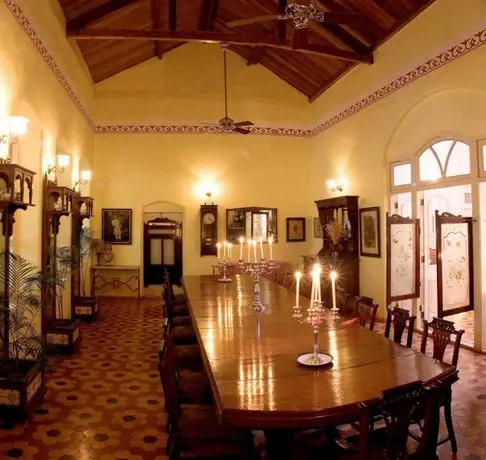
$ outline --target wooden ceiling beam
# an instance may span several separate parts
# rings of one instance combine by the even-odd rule
[[[283,20],[277,20],[278,34],[280,42],[282,45],[286,43],[287,27],[287,21]],[[287,0],[279,0],[279,14],[283,16],[284,14],[285,16],[285,12],[287,5]]]
[[[208,31],[213,31],[217,15],[219,4],[219,0],[204,0],[202,6],[202,10],[200,22],[199,26],[199,30]]]
[[[344,29],[339,26],[339,25],[331,23],[321,23],[319,22],[317,27],[324,29],[329,33],[336,38],[343,44],[351,49],[358,54],[362,54],[371,52],[371,49]]]
[[[110,0],[66,22],[66,29],[74,29],[83,28],[94,22],[99,20],[120,10],[134,3],[136,0]]]
[[[179,31],[147,30],[103,29],[80,29],[80,30],[67,30],[67,38],[71,38],[76,40],[91,39],[101,40],[105,39],[112,40],[147,40],[193,42],[225,42],[236,45],[267,47],[272,48],[298,52],[305,54],[312,54],[340,59],[348,61],[373,64],[373,56],[371,53],[361,54],[349,51],[344,51],[337,48],[309,43],[303,43],[299,40],[298,42],[291,45],[282,45],[276,37],[265,35],[260,37],[256,36],[252,36],[204,31]]]
[[[250,66],[255,65],[261,63],[261,61],[265,52],[264,48],[255,46],[252,50],[250,54],[247,59],[247,66]]]
[[[154,29],[162,29],[162,9],[163,11],[162,4],[163,0],[151,0],[152,14],[152,21]],[[154,41],[155,53],[158,58],[162,59],[164,52],[161,41]]]
[[[177,29],[177,0],[169,0],[169,29],[172,33],[176,31]]]

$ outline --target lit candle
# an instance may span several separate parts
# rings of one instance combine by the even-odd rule
[[[218,242],[216,245],[217,249],[217,258],[219,259],[221,255],[221,243]]]
[[[252,241],[253,240],[249,239],[247,241],[247,261],[250,262],[251,262],[251,249]]]
[[[322,268],[318,263],[317,265],[317,299],[320,303],[322,301],[322,297],[321,278]]]
[[[317,300],[317,272],[316,267],[315,265],[312,271],[312,278],[311,297],[311,307],[313,306],[313,302]]]
[[[260,251],[261,255],[261,259],[264,259],[263,244],[263,239],[261,238],[259,239]]]
[[[243,248],[244,238],[242,237],[239,238],[240,247],[240,251],[239,260],[243,260]]]
[[[300,291],[300,280],[302,276],[302,273],[299,271],[298,270],[295,274],[296,282],[296,307],[299,307]]]
[[[253,240],[252,242],[254,251],[253,251],[254,253],[254,257],[256,263],[257,261],[257,253],[256,248],[257,244],[256,240]]]
[[[268,239],[269,247],[269,254],[270,260],[273,260],[272,246],[273,244],[273,236],[272,236]]]
[[[232,245],[233,247],[232,243],[228,243],[228,258],[231,259],[232,259]]]
[[[336,285],[337,273],[336,271],[332,271],[330,275],[331,279],[332,289],[332,308],[333,310],[337,310],[336,301]]]
[[[223,258],[226,257],[227,253],[227,241],[223,241]]]

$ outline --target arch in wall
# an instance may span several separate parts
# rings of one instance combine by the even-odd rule
[[[421,152],[424,146],[442,139],[455,139],[472,145],[474,139],[484,136],[485,129],[482,121],[486,107],[486,91],[464,87],[455,87],[451,88],[444,88],[422,95],[406,110],[398,121],[388,140],[384,154],[384,164],[394,161],[399,161],[403,159],[411,159],[416,152]]]

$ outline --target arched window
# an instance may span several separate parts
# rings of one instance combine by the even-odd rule
[[[471,174],[470,149],[469,145],[459,141],[453,140],[442,140],[430,146],[423,152],[419,156],[419,177],[420,181],[426,181],[442,179],[443,178],[467,175]]]

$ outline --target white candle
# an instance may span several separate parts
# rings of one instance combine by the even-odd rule
[[[322,297],[321,278],[322,268],[319,264],[317,267],[317,299],[320,303],[322,301]]]
[[[254,259],[256,263],[257,261],[257,253],[256,248],[257,244],[256,240],[253,240],[253,246],[254,252],[253,250],[254,254]]]
[[[227,242],[225,241],[223,241],[223,258],[226,257],[227,246]]]
[[[240,251],[239,260],[243,260],[243,248],[244,238],[242,237],[239,238],[240,247]]]
[[[313,303],[316,299],[317,301],[316,294],[316,286],[317,280],[316,271],[317,270],[313,269],[312,274],[312,278],[311,297],[311,307],[313,307]]]
[[[270,260],[273,260],[272,246],[273,244],[273,236],[272,236],[268,239],[269,247],[269,254]]]
[[[252,241],[253,240],[249,239],[247,241],[247,261],[250,262],[251,262],[251,247]]]
[[[232,259],[232,247],[233,247],[232,243],[228,243],[228,255],[229,259]]]
[[[259,239],[260,251],[261,255],[261,259],[264,259],[263,244],[263,239],[261,238]]]
[[[299,270],[295,273],[296,283],[296,307],[299,307],[300,291],[300,281],[302,274]]]
[[[336,271],[332,271],[330,275],[331,279],[332,289],[332,308],[333,310],[337,310],[336,301],[336,285],[337,273]]]
[[[217,247],[217,258],[219,259],[221,255],[221,243],[218,242],[216,245]]]

